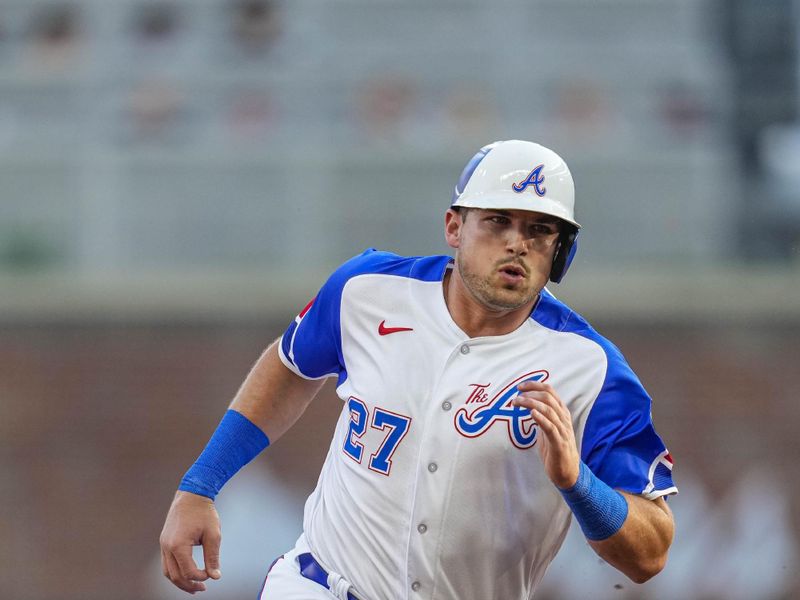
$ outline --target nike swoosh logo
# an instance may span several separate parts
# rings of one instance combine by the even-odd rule
[[[383,336],[394,333],[405,331],[413,331],[413,328],[407,327],[385,327],[385,320],[380,323],[378,327],[378,331],[379,335]]]

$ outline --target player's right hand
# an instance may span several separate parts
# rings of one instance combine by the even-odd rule
[[[192,594],[206,589],[204,581],[208,579],[218,579],[222,576],[219,567],[219,555],[221,539],[219,516],[211,499],[187,492],[178,491],[169,509],[160,538],[163,574],[177,587]],[[202,544],[205,569],[199,569],[192,558],[192,547]]]

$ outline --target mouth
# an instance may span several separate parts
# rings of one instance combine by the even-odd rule
[[[500,267],[498,271],[503,279],[515,283],[522,281],[528,276],[525,270],[522,266],[515,264],[508,264]]]

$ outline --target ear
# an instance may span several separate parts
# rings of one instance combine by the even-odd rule
[[[445,240],[450,247],[456,249],[460,247],[460,233],[463,222],[461,214],[453,209],[447,209],[445,216]]]

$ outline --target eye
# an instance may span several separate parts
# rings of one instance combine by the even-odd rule
[[[509,218],[502,215],[493,215],[489,217],[488,216],[488,220],[496,224],[505,224],[509,223]]]
[[[531,226],[531,233],[535,235],[542,236],[547,236],[554,235],[558,233],[558,228],[554,224],[544,223],[536,223]]]

